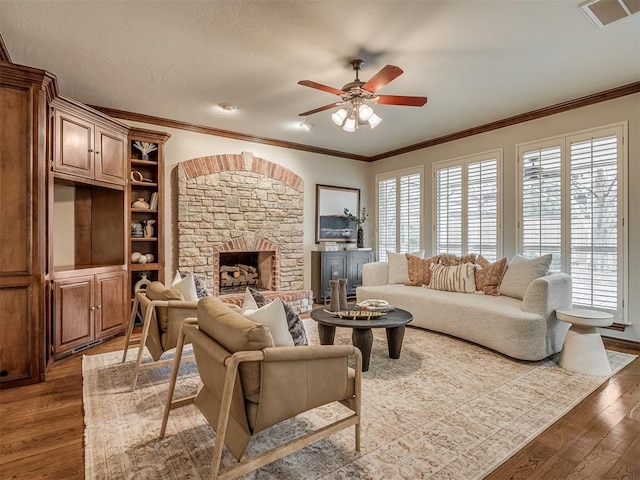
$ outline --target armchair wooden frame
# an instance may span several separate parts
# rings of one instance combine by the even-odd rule
[[[159,367],[165,365],[174,364],[174,359],[159,360],[147,363],[142,363],[142,357],[146,342],[149,334],[151,323],[156,317],[156,307],[170,307],[170,301],[154,300],[150,302],[146,310],[143,320],[143,328],[141,337],[139,340],[131,338],[134,327],[135,320],[140,304],[140,296],[145,294],[144,290],[140,290],[136,294],[133,304],[125,341],[125,346],[121,363],[125,363],[128,350],[130,346],[138,346],[137,356],[132,383],[131,391],[135,390],[140,370]],[[195,361],[195,355],[190,355],[182,358],[183,345],[181,343],[180,348],[180,352],[176,351],[176,360],[183,361]],[[197,306],[197,302],[190,302],[194,310],[194,314]],[[182,333],[182,329],[180,329],[180,336]]]
[[[265,359],[264,351],[238,351],[226,359],[225,364],[227,368],[223,390],[220,412],[217,424],[211,471],[211,478],[217,480],[227,480],[234,479],[273,462],[322,439],[326,438],[348,427],[355,426],[355,450],[360,452],[361,436],[361,398],[362,376],[362,356],[360,350],[353,346],[352,356],[355,360],[355,392],[354,396],[340,402],[354,412],[350,415],[314,431],[250,458],[244,455],[238,463],[221,470],[221,464],[222,456],[236,378],[240,364],[244,362],[259,362]],[[184,325],[193,325],[197,328],[197,318],[191,318],[184,320],[180,331],[173,369],[169,385],[160,434],[160,439],[165,436],[169,414],[171,410],[193,403],[196,395],[189,396],[173,400],[173,396],[179,367],[179,361],[185,340]]]

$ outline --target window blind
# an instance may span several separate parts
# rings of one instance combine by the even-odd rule
[[[478,162],[469,163],[467,169],[467,251],[483,255],[487,260],[492,262],[497,260],[498,237],[498,182],[497,159],[491,159]]]
[[[462,200],[462,165],[457,165],[451,167],[439,168],[436,172],[435,188],[436,202],[436,253],[440,253],[445,252],[455,254],[462,254],[462,215],[463,211]]]
[[[387,250],[396,251],[396,190],[397,178],[388,178],[378,182],[377,228],[378,236],[378,257],[380,261],[387,261]]]

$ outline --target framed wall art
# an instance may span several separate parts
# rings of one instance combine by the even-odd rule
[[[316,184],[316,243],[325,242],[356,242],[357,228],[356,223],[352,221],[345,215],[344,210],[348,209],[351,213],[360,211],[360,189],[324,185]]]

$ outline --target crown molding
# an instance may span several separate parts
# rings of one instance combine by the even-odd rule
[[[640,81],[638,81],[593,94],[581,97],[471,128],[450,134],[371,156],[360,155],[297,143],[262,137],[159,117],[98,106],[89,106],[109,116],[125,120],[151,124],[199,133],[285,148],[332,156],[340,158],[369,162],[377,161],[483,133],[561,113],[640,92]]]
[[[109,116],[123,120],[154,124],[155,125],[222,137],[285,148],[349,159],[367,162],[370,157],[350,153],[327,149],[319,147],[246,134],[212,127],[194,124],[187,122],[131,112],[106,107],[90,105],[90,107],[95,109]]]

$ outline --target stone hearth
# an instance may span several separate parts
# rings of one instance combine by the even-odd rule
[[[269,298],[281,297],[302,312],[312,307],[312,292],[303,289],[303,179],[284,167],[244,152],[239,155],[219,155],[196,158],[178,164],[178,264],[181,271],[192,271],[205,282],[209,290],[226,302],[241,304],[244,294],[220,295],[220,252],[272,252],[270,290],[263,293]]]

